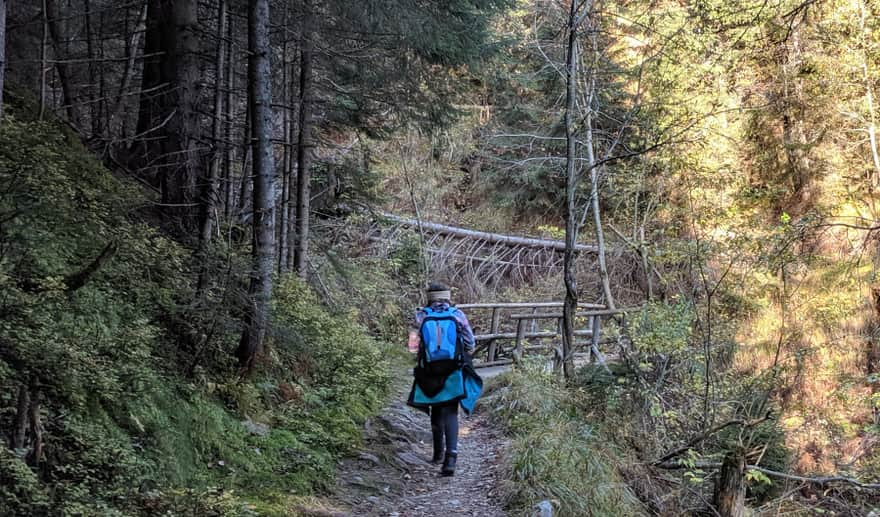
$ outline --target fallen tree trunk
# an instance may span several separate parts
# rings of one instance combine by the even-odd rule
[[[409,226],[418,227],[420,223],[423,229],[465,238],[484,240],[488,242],[545,249],[552,249],[560,251],[565,251],[565,242],[554,240],[524,237],[515,236],[472,230],[453,226],[416,220],[397,216],[393,214],[383,212],[379,215],[395,222]],[[575,249],[593,254],[598,251],[598,247],[593,245],[578,244]]]

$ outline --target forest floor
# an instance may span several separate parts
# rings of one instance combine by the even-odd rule
[[[433,517],[459,515],[489,517],[507,516],[500,499],[500,481],[503,470],[504,450],[507,443],[501,430],[488,417],[478,402],[474,415],[467,417],[461,412],[459,455],[456,473],[451,477],[441,477],[439,465],[430,464],[432,452],[429,416],[406,406],[405,402],[412,378],[402,374],[390,401],[381,414],[365,427],[364,446],[360,454],[343,461],[338,475],[336,505],[347,509],[329,514],[340,516]],[[480,372],[487,378],[501,370]]]

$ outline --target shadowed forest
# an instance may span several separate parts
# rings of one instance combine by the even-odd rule
[[[880,515],[880,157],[876,92],[880,84],[880,0],[361,0],[0,0],[0,516],[341,516],[352,515],[617,516]],[[401,407],[415,362],[405,345],[415,309],[425,305],[427,284],[445,282],[474,327],[476,371],[485,372],[486,389],[464,431],[461,473],[441,483],[417,455],[429,419]]]

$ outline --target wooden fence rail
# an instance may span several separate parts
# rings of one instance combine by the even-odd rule
[[[477,346],[477,353],[487,352],[485,361],[476,363],[476,367],[504,364],[521,360],[525,351],[524,341],[528,339],[543,339],[562,338],[562,312],[549,312],[548,310],[563,308],[563,302],[500,302],[498,303],[477,303],[456,305],[461,309],[491,309],[490,327],[489,332],[475,335]],[[598,348],[601,334],[601,322],[604,317],[619,317],[624,324],[626,314],[641,309],[637,308],[607,309],[604,305],[593,303],[579,303],[576,318],[588,318],[587,327],[575,330],[575,336],[589,338],[589,353],[595,355],[600,362],[605,362]],[[513,357],[509,359],[499,359],[499,341],[514,339]],[[537,329],[540,320],[556,320],[556,327],[553,331]],[[515,324],[515,331],[503,331],[501,327],[503,317]],[[503,312],[517,310],[512,315]],[[523,309],[531,309],[531,312],[522,312]]]

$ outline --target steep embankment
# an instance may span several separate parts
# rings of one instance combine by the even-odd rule
[[[61,123],[25,121],[25,109],[14,110],[0,126],[0,442],[0,515],[290,515],[299,497],[332,487],[337,460],[359,442],[363,421],[381,407],[388,381],[389,355],[349,313],[329,310],[306,285],[294,278],[281,278],[275,293],[267,353],[250,379],[239,379],[231,353],[241,332],[239,308],[247,300],[239,288],[248,271],[244,258],[219,243],[211,260],[224,265],[224,275],[212,283],[202,299],[194,295],[197,268],[191,250],[151,224],[153,200],[134,182],[111,173]]]

